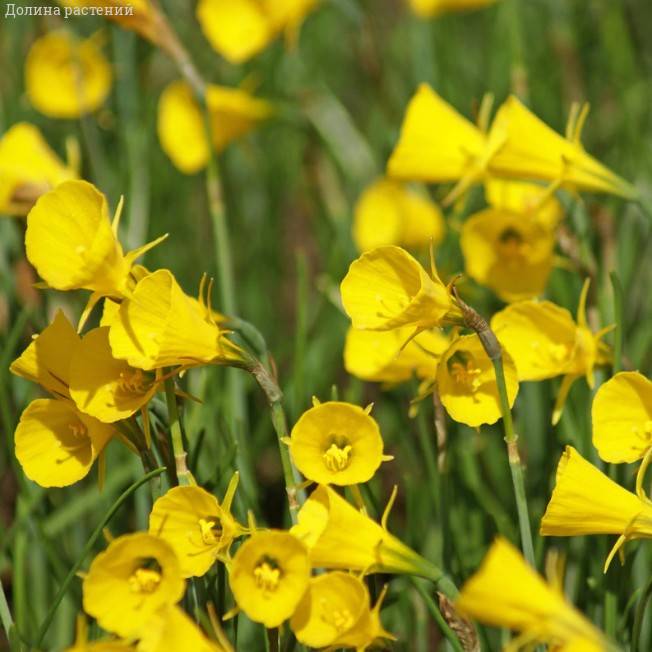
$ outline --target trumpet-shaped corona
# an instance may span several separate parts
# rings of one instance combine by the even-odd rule
[[[238,477],[236,473],[221,505],[213,495],[198,486],[180,486],[171,488],[165,495],[157,499],[152,509],[149,520],[149,530],[150,534],[160,537],[172,546],[180,562],[182,575],[187,577],[204,575],[213,565],[218,558],[225,558],[234,539],[245,533],[246,529],[235,520],[230,511]]]
[[[353,237],[359,251],[363,252],[385,245],[395,245],[413,248],[428,246],[430,243],[437,244],[442,240],[445,229],[443,218],[439,207],[425,196],[399,182],[388,179],[380,179],[367,187],[356,204],[354,216]]]
[[[460,241],[467,274],[479,283],[491,288],[502,299],[508,302],[529,299],[543,292],[552,269],[555,240],[554,232],[544,227],[535,218],[499,209],[490,208],[472,215],[463,225]]]
[[[413,329],[408,326],[388,331],[368,331],[349,328],[346,338],[344,353],[344,364],[347,372],[363,380],[393,384],[407,381],[414,375],[420,378],[433,378],[436,374],[439,359],[450,343],[448,338],[439,330],[427,330],[410,339]]]
[[[36,40],[29,51],[25,64],[25,85],[29,100],[38,111],[51,118],[77,118],[101,107],[109,93],[112,80],[111,67],[99,48],[97,36],[79,42],[69,31],[59,31],[50,33]]]
[[[652,382],[638,372],[620,372],[601,386],[594,397],[592,407],[593,442],[601,458],[605,461],[613,463],[631,463],[643,458],[652,447]]]
[[[83,604],[85,612],[94,617],[102,628],[124,637],[138,637],[146,631],[152,618],[160,609],[174,605],[181,599],[185,589],[185,582],[181,575],[179,562],[171,546],[167,542],[143,532],[121,536],[113,540],[105,551],[95,557],[83,581]]]
[[[379,615],[382,598],[371,608],[369,592],[365,584],[356,576],[339,571],[335,571],[312,578],[308,588],[290,621],[290,626],[300,643],[313,648],[328,648],[352,647],[361,652],[365,650],[375,642],[383,638],[393,639],[394,637],[383,629]]]
[[[494,368],[478,337],[474,334],[462,336],[453,341],[449,348],[443,353],[438,366],[437,377],[437,385],[441,401],[451,418],[472,427],[495,423],[501,416],[500,403]],[[518,379],[515,365],[508,353],[503,350],[503,362],[509,405],[512,406],[518,392]]]
[[[510,96],[497,113],[491,128],[491,136],[503,143],[488,167],[491,173],[504,177],[548,181],[557,186],[573,189],[614,194],[629,199],[637,197],[636,189],[609,170],[586,152],[580,141],[581,133],[588,111],[588,104],[581,109],[574,107],[567,128],[566,138],[556,133],[535,115],[515,96]]]
[[[643,492],[639,479],[637,489],[638,495],[628,491],[617,484],[585,459],[572,446],[567,446],[558,466],[554,491],[541,522],[540,533],[545,536],[574,536],[590,534],[618,534],[619,538],[607,559],[605,566],[605,572],[614,555],[627,540],[645,537],[652,537],[652,505]]]
[[[521,632],[520,636],[513,642],[513,649],[517,649],[516,640],[522,645],[545,642],[557,649],[566,649],[565,644],[583,641],[590,646],[582,649],[598,651],[605,650],[605,640],[602,634],[578,611],[566,600],[560,588],[546,583],[526,562],[518,551],[503,538],[498,538],[491,547],[480,568],[464,585],[454,607],[461,613],[487,624]],[[505,582],[505,572],[509,572],[509,582]]]
[[[258,532],[242,544],[233,559],[229,577],[230,586],[238,606],[254,621],[262,623],[268,628],[276,627],[291,617],[308,587],[310,576],[310,563],[306,546],[297,538],[287,532],[275,530]]]
[[[347,274],[341,284],[341,292],[344,308],[356,329],[387,330],[409,325],[420,330],[439,326],[455,308],[449,291],[436,274],[431,277],[416,259],[400,247],[384,246],[365,253],[352,263]]]
[[[346,485],[364,483],[371,479],[383,460],[393,459],[383,454],[383,442],[378,424],[370,415],[368,411],[350,403],[332,401],[324,403],[318,403],[302,415],[292,430],[289,443],[291,455],[295,464],[305,477],[320,484]]]
[[[43,487],[57,487],[68,486],[80,480],[88,474],[93,463],[114,433],[114,428],[78,411],[70,401],[59,399],[36,399],[29,404],[22,414],[15,432],[15,453],[27,477]]]
[[[229,341],[216,323],[209,305],[192,300],[182,291],[171,272],[167,270],[159,270],[139,280],[130,299],[122,302],[117,318],[110,327],[109,339],[114,358],[125,360],[133,367],[144,370],[151,370],[172,366],[193,366],[203,364],[226,364],[237,363],[242,359],[238,347]]]

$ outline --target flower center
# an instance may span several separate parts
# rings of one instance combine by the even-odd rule
[[[278,587],[281,578],[282,572],[276,561],[268,556],[263,556],[254,569],[254,576],[257,587],[261,589],[265,593],[275,592]]]
[[[199,521],[199,526],[203,543],[207,545],[215,545],[220,543],[223,531],[219,519],[215,517],[209,517],[205,519],[200,517]]]
[[[479,376],[481,375],[482,371],[478,366],[473,356],[467,352],[459,351],[451,356],[447,362],[448,371],[455,382],[474,393],[479,387],[481,383]]]
[[[499,256],[510,261],[520,260],[526,256],[530,247],[521,234],[515,229],[510,227],[503,230],[498,237],[497,248]]]
[[[325,465],[329,471],[336,472],[345,470],[350,464],[352,452],[352,446],[348,443],[348,439],[341,442],[337,442],[333,441],[323,455],[322,455]]]
[[[321,620],[325,623],[335,628],[340,633],[350,629],[354,625],[354,620],[351,612],[347,609],[333,609],[329,608],[327,601],[323,599],[322,604],[322,609]]]
[[[149,383],[148,379],[141,369],[128,368],[120,373],[118,384],[121,391],[128,394],[143,394],[147,391]]]
[[[152,568],[138,568],[128,579],[129,586],[132,592],[137,593],[153,593],[158,587],[162,579],[161,573],[157,570]]]

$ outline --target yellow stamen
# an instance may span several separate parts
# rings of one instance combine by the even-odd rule
[[[153,569],[142,568],[138,568],[128,579],[129,586],[132,592],[139,593],[152,593],[157,589],[162,579],[161,573]]]
[[[273,592],[278,588],[281,576],[281,570],[273,560],[267,558],[263,558],[254,569],[254,577],[257,585],[264,593]]]
[[[211,519],[205,519],[201,518],[199,521],[199,525],[203,543],[207,545],[214,545],[219,543],[222,535],[222,530],[220,526],[219,520],[215,518]]]
[[[352,447],[350,444],[338,445],[334,441],[322,456],[327,469],[332,472],[336,472],[344,470],[349,466],[351,458]]]

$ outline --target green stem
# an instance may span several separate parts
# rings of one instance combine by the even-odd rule
[[[414,578],[409,578],[412,584],[419,594],[424,602],[427,609],[430,614],[437,623],[444,637],[448,640],[455,652],[465,652],[458,638],[446,621],[441,612],[438,606],[426,589],[419,581]]]
[[[8,642],[10,639],[10,631],[13,626],[13,621],[2,583],[0,578],[0,617]]]
[[[613,291],[614,307],[614,321],[616,326],[614,334],[613,374],[618,373],[622,368],[622,355],[624,335],[623,330],[623,292],[622,285],[616,272],[611,272],[610,277]]]
[[[632,652],[642,652],[643,649],[640,643],[641,631],[647,605],[651,595],[652,595],[652,578],[650,578],[643,591],[637,605],[636,609],[632,634],[632,641],[631,648]]]
[[[96,541],[100,536],[103,530],[111,520],[115,514],[125,501],[141,486],[153,478],[156,477],[165,471],[165,467],[161,467],[147,474],[133,484],[124,492],[120,496],[113,504],[91,535],[84,547],[81,554],[68,573],[54,599],[48,613],[39,630],[38,637],[34,647],[40,648],[43,640],[55,615],[56,611],[70,584],[87,556],[91,551]]]
[[[191,474],[187,467],[186,462],[187,454],[184,449],[180,420],[176,399],[173,377],[169,377],[164,380],[165,393],[169,416],[169,426],[174,458],[178,484],[181,485],[192,485]]]
[[[521,539],[521,545],[526,559],[532,567],[536,569],[532,536],[524,480],[523,469],[517,443],[518,437],[514,429],[511,411],[509,404],[503,365],[502,354],[492,359],[495,371],[496,379],[505,434],[505,439],[514,492],[516,501]]]

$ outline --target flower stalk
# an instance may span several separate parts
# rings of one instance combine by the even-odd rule
[[[187,454],[184,448],[179,414],[176,399],[173,377],[170,376],[165,379],[164,384],[169,417],[169,426],[174,458],[178,484],[182,486],[193,485],[192,476],[187,466]]]

